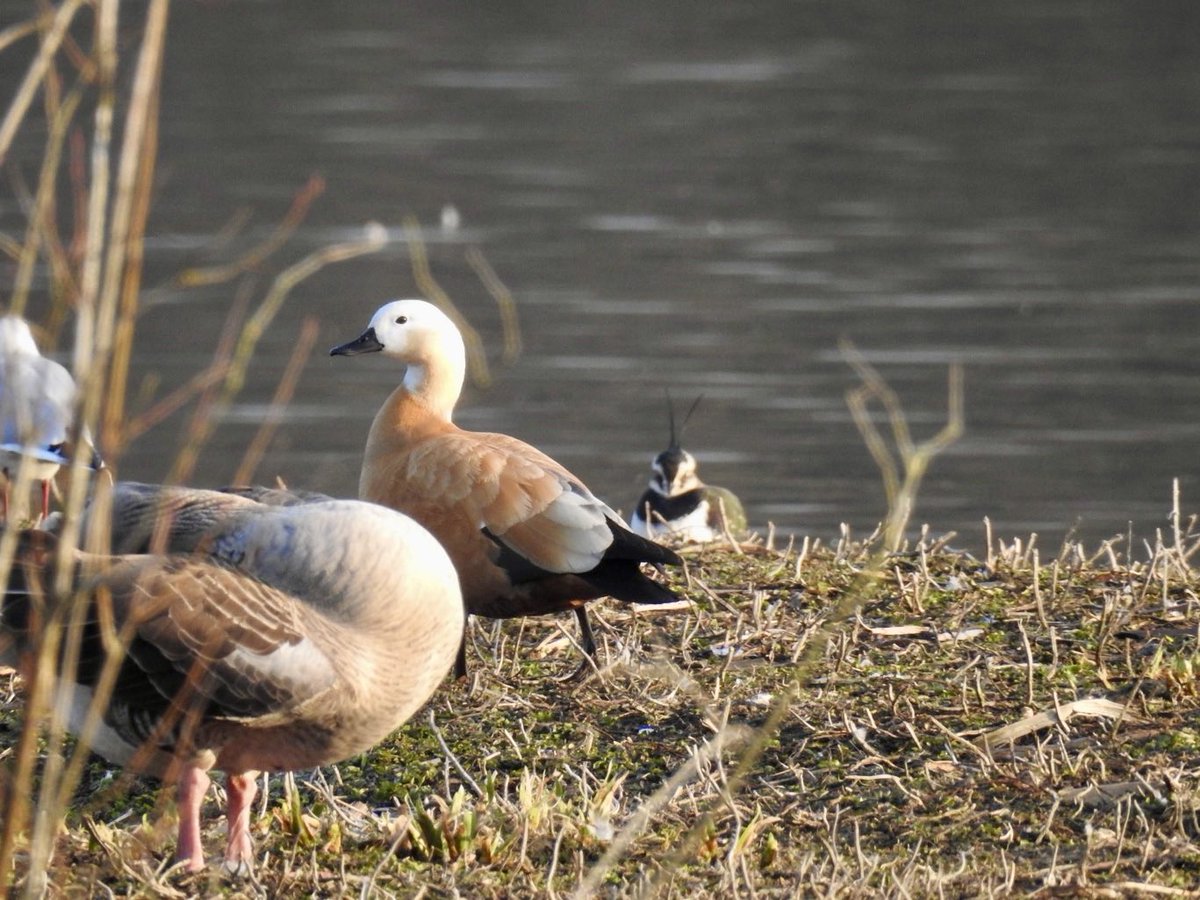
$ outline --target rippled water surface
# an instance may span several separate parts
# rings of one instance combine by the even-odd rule
[[[1195,456],[1200,420],[1197,337],[1200,320],[1200,69],[1194,64],[1198,14],[1190,3],[1167,4],[1151,17],[1124,3],[918,3],[548,4],[200,2],[174,4],[163,98],[159,184],[148,240],[148,310],[140,322],[135,375],[165,391],[206,364],[237,288],[185,292],[156,287],[182,266],[212,260],[211,240],[240,209],[253,210],[247,238],[263,238],[309,175],[319,172],[327,186],[280,263],[380,220],[397,240],[385,253],[329,268],[297,288],[265,340],[247,389],[202,459],[199,483],[228,480],[262,417],[305,315],[319,317],[322,348],[357,336],[382,300],[416,292],[403,238],[403,217],[414,213],[425,227],[434,273],[483,333],[496,364],[492,388],[467,390],[459,423],[517,434],[558,457],[615,506],[630,508],[666,435],[665,389],[683,403],[705,394],[686,436],[708,479],[736,489],[757,525],[830,539],[842,521],[867,530],[883,512],[879,476],[847,412],[843,393],[855,383],[837,342],[849,337],[898,391],[917,437],[934,433],[944,417],[948,363],[966,366],[967,435],[931,468],[915,516],[978,552],[983,515],[1005,536],[1037,531],[1051,547],[1072,527],[1089,539],[1165,526],[1172,477],[1181,477],[1187,510],[1200,508]],[[369,419],[400,374],[380,358],[331,359],[317,352],[258,475],[351,495]],[[465,260],[470,247],[480,248],[518,300],[526,349],[514,366],[499,365],[500,316]],[[161,478],[179,444],[180,414],[152,431],[123,458],[123,477]],[[444,207],[458,211],[458,229],[441,228]]]

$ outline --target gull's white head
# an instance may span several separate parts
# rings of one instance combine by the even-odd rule
[[[36,356],[40,355],[28,323],[21,317],[14,315],[6,315],[0,318],[0,355],[28,355]]]

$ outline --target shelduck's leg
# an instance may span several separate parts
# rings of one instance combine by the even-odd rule
[[[597,651],[597,647],[594,636],[586,610],[582,604],[574,608],[574,611],[579,624],[581,635],[581,646],[589,657],[595,658]]]
[[[466,659],[467,649],[467,631],[469,616],[464,617],[464,624],[463,635],[456,656],[454,666],[454,675],[456,681],[467,677],[467,663]]]
[[[564,683],[581,682],[596,672],[598,667],[596,662],[597,646],[585,607],[582,604],[573,608],[580,628],[580,646],[585,652],[587,657],[582,661],[577,669],[569,675],[561,679]]]
[[[41,481],[41,497],[42,501],[41,516],[38,523],[39,525],[44,522],[49,513],[50,507],[50,503],[51,483],[49,478]]]
[[[226,778],[228,842],[224,862],[225,869],[236,874],[248,874],[253,871],[254,848],[250,832],[251,807],[257,792],[257,772],[250,771],[241,773],[229,773]]]
[[[200,830],[200,812],[202,803],[211,781],[206,771],[195,765],[185,765],[177,783],[177,800],[179,821],[177,851],[176,856],[177,860],[185,862],[187,871],[194,872],[202,870],[205,866]]]

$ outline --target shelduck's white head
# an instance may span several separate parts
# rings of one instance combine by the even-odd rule
[[[330,356],[351,356],[375,352],[398,360],[408,366],[402,383],[407,391],[428,405],[434,413],[448,420],[462,388],[466,369],[465,347],[462,336],[453,320],[432,303],[417,299],[402,299],[387,303],[375,312],[366,330],[356,339],[330,349]]]

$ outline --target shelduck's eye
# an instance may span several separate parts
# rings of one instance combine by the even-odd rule
[[[395,323],[401,325],[405,324],[408,321],[407,316],[402,315],[395,318]]]

